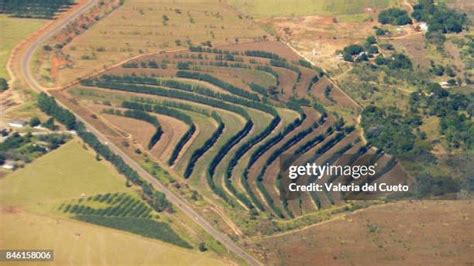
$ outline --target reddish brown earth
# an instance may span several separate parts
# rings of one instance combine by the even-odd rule
[[[404,201],[368,208],[340,218],[297,231],[285,233],[278,236],[266,238],[257,242],[265,251],[263,262],[268,265],[313,265],[317,264],[326,265],[472,265],[474,258],[474,233],[472,229],[472,219],[474,219],[474,201],[434,201]]]

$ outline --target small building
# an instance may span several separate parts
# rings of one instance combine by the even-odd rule
[[[27,121],[22,120],[18,119],[14,119],[16,120],[13,120],[9,122],[8,123],[9,126],[15,128],[22,128],[26,126],[28,124]]]
[[[6,160],[2,166],[2,168],[9,170],[13,170],[16,169],[16,165],[17,166],[15,162],[14,161],[10,161],[8,160],[7,162]]]

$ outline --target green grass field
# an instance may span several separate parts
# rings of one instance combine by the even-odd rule
[[[365,8],[373,8],[380,9],[385,8],[397,1],[391,0],[301,0],[297,1],[279,0],[230,0],[229,3],[241,11],[258,18],[262,17],[283,16],[296,16],[319,15],[351,15],[363,13]]]
[[[9,57],[13,48],[25,38],[32,33],[41,27],[46,21],[38,19],[28,19],[8,17],[7,15],[0,15],[0,78],[9,79],[8,74],[6,69],[6,65]]]
[[[80,198],[82,196],[88,196],[101,193],[114,192],[125,192],[130,190],[125,187],[125,178],[119,175],[111,166],[99,161],[95,160],[93,152],[84,150],[78,140],[74,139],[59,149],[48,154],[38,159],[33,163],[25,167],[14,172],[0,181],[0,200],[3,204],[19,206],[34,211],[49,212],[51,204],[57,204],[67,200]]]
[[[2,219],[0,219],[0,241],[2,248],[22,249],[26,247],[35,249],[54,249],[54,265],[152,265],[158,262],[162,265],[221,265],[225,263],[210,255],[204,255],[198,251],[181,248],[158,241],[128,233],[74,220],[57,219],[52,217],[38,215],[17,210],[6,211],[2,210]]]
[[[214,265],[220,263],[215,259],[215,253],[208,253],[199,255],[198,251],[186,249],[138,235],[148,235],[141,228],[131,228],[126,224],[127,220],[119,217],[108,217],[109,220],[116,219],[112,227],[124,229],[121,231],[72,220],[73,215],[60,211],[58,207],[66,203],[79,201],[87,196],[116,192],[125,193],[137,199],[138,195],[134,192],[134,188],[126,188],[125,178],[117,173],[109,164],[95,159],[95,154],[89,147],[86,151],[78,139],[73,139],[58,149],[38,159],[31,164],[4,177],[0,181],[0,242],[8,244],[8,248],[25,248],[24,243],[29,243],[28,247],[55,249],[56,265],[73,264],[114,264],[128,262],[145,262],[159,261],[165,264],[187,264]],[[156,230],[163,222],[151,224],[151,219],[126,218],[137,220]],[[106,219],[100,220],[101,216],[93,216],[99,222],[91,222],[108,226]],[[163,217],[166,226],[160,230],[169,230],[167,221],[174,218]],[[153,237],[161,239],[161,235]]]

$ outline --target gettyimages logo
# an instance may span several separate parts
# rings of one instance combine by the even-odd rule
[[[313,162],[307,162],[302,157],[282,156],[280,159],[280,173],[278,177],[280,181],[280,195],[286,200],[293,200],[299,198],[302,193],[309,193],[313,196],[317,196],[322,193],[329,197],[333,196],[347,200],[364,199],[379,199],[395,193],[406,193],[412,191],[406,174],[401,168],[395,158],[381,153],[374,154],[366,154],[361,156],[357,154],[345,154],[340,156],[336,159],[326,158],[320,158]]]

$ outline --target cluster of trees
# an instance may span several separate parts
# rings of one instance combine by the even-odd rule
[[[180,61],[176,63],[176,68],[180,70],[188,70],[191,68],[189,67],[193,65],[193,63],[191,62]]]
[[[403,25],[410,24],[412,23],[412,20],[408,14],[407,11],[399,8],[389,8],[379,13],[378,20],[381,24]]]
[[[56,15],[56,13],[67,8],[76,2],[73,0],[4,0],[0,2],[0,13],[4,13],[18,17],[32,18],[51,19]]]
[[[446,137],[446,141],[454,148],[461,148],[467,150],[474,148],[474,122],[472,122],[472,117],[474,113],[474,94],[467,95],[455,93],[451,93],[443,88],[437,83],[431,83],[427,85],[426,92],[415,92],[410,95],[410,102],[411,110],[416,113],[421,111],[424,114],[430,116],[436,116],[440,118],[440,125],[439,129],[440,133]]]
[[[374,36],[370,36],[368,37],[367,37],[363,44],[364,45],[353,44],[349,45],[344,48],[342,52],[344,60],[349,62],[358,61],[356,62],[364,61],[368,61],[368,59],[379,53],[378,47],[376,46],[377,42],[376,38]]]
[[[210,63],[209,61],[209,65],[219,67],[227,67],[236,68],[251,69],[251,66],[249,65],[237,62],[238,63],[229,63],[225,61],[211,61]]]
[[[159,69],[159,68],[163,69],[167,69],[168,66],[167,63],[161,62],[163,63],[159,64],[155,61],[153,60],[150,60],[146,61],[142,61],[138,62],[134,61],[127,62],[123,64],[122,65],[123,68],[148,68]]]
[[[138,111],[145,112],[145,114],[148,115],[146,112],[152,112],[160,114],[167,116],[173,117],[184,122],[185,124],[189,125],[193,124],[192,118],[188,115],[180,111],[157,104],[152,104],[142,103],[130,101],[123,101],[121,105],[121,107]]]
[[[0,92],[2,92],[8,89],[9,88],[7,80],[3,78],[0,78]]]
[[[216,78],[208,74],[195,72],[183,71],[178,71],[176,74],[177,77],[193,79],[195,79],[208,82],[214,85],[224,89],[235,95],[236,95],[255,101],[260,101],[259,97],[256,94],[250,93],[240,88],[238,88],[230,84]]]
[[[457,75],[456,74],[452,67],[448,65],[447,66],[439,65],[440,64],[436,65],[433,61],[431,61],[431,65],[430,72],[437,76],[442,76],[446,74],[448,76],[452,78],[453,78]]]
[[[282,57],[281,57],[277,54],[269,52],[258,50],[248,50],[244,52],[245,56],[266,58],[279,61],[286,61],[286,59]]]
[[[324,74],[323,70],[320,68],[311,64],[310,62],[304,59],[299,59],[298,61],[294,62],[294,63],[306,68],[311,69],[316,71],[321,78]]]
[[[239,53],[235,51],[224,50],[215,48],[211,48],[200,46],[190,46],[188,50],[192,52],[207,53],[223,54],[238,55]]]
[[[391,69],[393,70],[397,70],[404,69],[409,70],[413,68],[413,65],[409,57],[404,54],[400,53],[395,53],[397,54],[393,54],[390,58],[386,58],[382,55],[377,56],[375,59],[375,64],[379,66],[386,66]]]
[[[464,26],[468,23],[468,19],[466,14],[462,14],[457,12],[453,10],[448,9],[445,4],[437,4],[435,5],[433,0],[421,0],[418,4],[414,6],[414,12],[412,13],[412,17],[419,21],[423,21],[427,23],[429,32],[435,32],[448,33],[453,32],[458,33],[462,31]]]
[[[44,135],[39,135],[35,137],[40,141],[47,143],[49,149],[52,150],[56,149],[65,143],[70,139],[70,136],[66,134],[48,134]]]
[[[222,61],[222,60],[227,61],[235,61],[236,59],[237,58],[232,54],[228,53],[226,54],[219,54],[215,55],[215,60]],[[237,59],[241,59],[240,57],[238,58]]]
[[[369,143],[381,148],[393,155],[405,155],[414,150],[416,137],[412,132],[412,128],[405,117],[402,116],[400,110],[393,108],[382,109],[372,105],[368,105],[362,112],[361,124],[364,130],[364,133]]]
[[[128,101],[123,101],[121,106],[124,108],[156,113],[168,116],[173,117],[186,123],[189,127],[185,134],[182,136],[176,145],[168,161],[168,163],[170,166],[174,164],[180,152],[184,146],[191,138],[196,131],[196,127],[191,117],[181,111],[156,104],[155,105],[149,104],[140,103]]]
[[[459,180],[454,178],[450,176],[441,175],[435,176],[425,173],[416,176],[416,190],[415,194],[417,197],[440,196],[451,193],[457,193],[464,186]],[[473,187],[465,186],[468,191],[473,191]]]
[[[156,190],[149,184],[144,181],[138,174],[138,173],[125,163],[121,157],[112,152],[108,146],[101,143],[95,135],[87,131],[87,130],[83,123],[76,121],[75,117],[72,113],[58,105],[54,99],[55,98],[49,96],[42,92],[38,97],[37,106],[44,112],[52,116],[59,121],[64,121],[73,126],[71,129],[76,130],[78,136],[101,156],[113,164],[115,168],[129,180],[142,188],[145,196],[151,201],[158,195],[164,196],[164,194]],[[171,207],[167,209],[172,209],[171,204],[167,204]]]
[[[23,137],[19,133],[15,132],[11,136],[7,138],[4,142],[0,143],[0,152],[3,152],[8,150],[17,148],[27,143],[29,143],[32,136],[31,134],[28,134]]]
[[[38,96],[37,104],[40,109],[47,114],[53,117],[60,122],[66,126],[66,128],[70,130],[75,128],[76,124],[76,120],[74,115],[65,109],[61,107],[55,102],[54,98],[50,97],[43,93]]]
[[[86,215],[107,216],[126,217],[147,218],[151,218],[151,214],[152,209],[145,204],[139,199],[135,199],[127,194],[119,193],[115,193],[113,194],[105,194],[103,195],[99,194],[93,197],[92,200],[87,199],[86,201],[94,201],[103,203],[107,203],[109,206],[101,208],[94,208],[80,202],[65,205],[62,209],[63,212],[78,215]]]
[[[225,124],[217,113],[213,112],[212,116],[216,122],[217,121],[218,125],[217,129],[213,132],[212,136],[208,139],[205,142],[202,146],[195,150],[191,156],[184,172],[184,177],[188,179],[191,175],[193,171],[195,165],[198,160],[215,144],[222,134],[225,128]]]
[[[12,160],[16,161],[19,160],[26,163],[30,162],[51,150],[56,149],[70,139],[70,136],[65,134],[51,134],[34,136],[31,134],[20,135],[18,132],[14,132],[0,144],[0,165],[3,164],[5,160]]]
[[[152,219],[146,218],[122,217],[108,217],[89,215],[76,215],[74,218],[81,221],[108,227],[137,234],[146,237],[162,241],[185,248],[190,249],[193,247],[178,235],[168,224],[162,222],[158,222]]]

